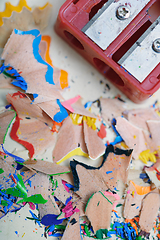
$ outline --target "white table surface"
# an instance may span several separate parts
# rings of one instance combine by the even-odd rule
[[[51,37],[50,56],[52,60],[54,66],[58,67],[68,72],[69,84],[69,88],[64,90],[63,96],[66,100],[80,94],[83,99],[83,103],[84,103],[98,99],[100,97],[109,97],[113,98],[118,94],[120,94],[122,99],[126,101],[129,109],[146,107],[152,105],[156,100],[160,99],[160,90],[155,93],[151,98],[141,104],[136,104],[132,102],[128,99],[95,69],[66,43],[55,33],[53,28],[60,6],[66,1],[62,0],[48,0],[53,6],[53,13],[50,20],[48,27],[42,32],[42,35],[50,35]],[[0,220],[0,240],[7,240],[9,239],[14,240],[18,239],[29,240],[33,239],[36,240],[43,239],[44,229],[39,227],[37,224],[35,225],[34,221],[27,220],[26,217],[31,217],[30,215],[28,206],[27,205],[16,213],[10,213],[8,214]],[[0,89],[0,109],[4,107],[6,103],[5,97],[8,92],[13,92],[13,90],[4,89]],[[40,6],[44,6],[47,0],[27,0],[28,5],[31,7]],[[0,0],[0,11],[4,11],[5,5],[6,0]],[[17,5],[20,0],[11,0],[12,5]],[[110,90],[106,87],[106,83],[110,85]],[[13,150],[14,146],[9,146],[10,150]],[[47,238],[51,240],[56,238],[50,237]]]

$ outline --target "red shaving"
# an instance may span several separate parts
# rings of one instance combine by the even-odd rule
[[[157,179],[160,180],[160,173],[156,167],[155,170],[157,172],[156,175]]]
[[[16,182],[13,176],[13,175],[8,176],[12,179],[15,184],[16,184]]]
[[[29,154],[30,152],[30,157],[32,158],[34,154],[34,148],[32,144],[26,141],[19,139],[18,135],[17,137],[17,132],[19,128],[20,124],[20,119],[17,114],[16,119],[12,127],[10,135],[12,139],[23,145],[27,150],[28,148]]]
[[[27,97],[26,94],[23,93],[19,91],[14,93],[13,93],[12,97],[19,96],[21,97],[19,98],[23,98]]]
[[[3,156],[7,155],[3,152],[1,151],[0,151],[0,155]]]
[[[106,137],[106,128],[104,124],[102,123],[100,127],[100,129],[98,133],[96,134],[102,139]]]

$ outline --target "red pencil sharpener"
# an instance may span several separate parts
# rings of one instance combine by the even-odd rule
[[[55,26],[55,31],[98,70],[130,99],[137,104],[150,97],[153,93],[159,89],[160,85],[160,0],[131,0],[129,1],[123,0],[67,0],[60,9]]]

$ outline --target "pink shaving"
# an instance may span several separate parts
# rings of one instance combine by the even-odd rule
[[[79,209],[75,208],[74,210],[72,204],[72,203],[73,202],[69,201],[66,206],[62,209],[62,213],[63,211],[65,213],[65,217],[67,218],[71,216],[76,212],[79,212]]]

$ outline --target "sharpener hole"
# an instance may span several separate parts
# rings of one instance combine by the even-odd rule
[[[101,60],[97,58],[94,58],[93,61],[97,69],[108,79],[115,84],[119,86],[124,86],[124,82],[123,81],[117,73],[104,62]]]
[[[77,4],[78,1],[79,3],[79,0],[74,0],[73,3],[73,4]]]
[[[83,50],[84,50],[84,48],[80,41],[74,36],[72,34],[65,30],[64,33],[64,34],[69,41],[77,48]]]

